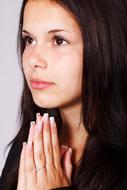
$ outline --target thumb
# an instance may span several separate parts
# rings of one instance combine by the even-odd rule
[[[64,145],[61,145],[61,151],[60,149],[61,154],[61,158],[63,158],[65,153],[68,149],[68,146]]]
[[[65,154],[64,157],[63,164],[65,173],[67,177],[67,178],[71,184],[72,167],[72,163],[71,159],[72,155],[72,148],[68,148],[68,149]]]

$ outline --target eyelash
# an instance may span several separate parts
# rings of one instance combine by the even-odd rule
[[[26,35],[23,35],[22,38],[22,40],[25,46],[27,45],[31,45],[33,43],[28,41],[30,40],[33,41],[33,40],[30,36]]]
[[[68,44],[69,42],[62,36],[60,35],[56,35],[53,37],[53,41],[60,40],[66,43],[62,45],[58,45],[57,43],[56,47],[57,45],[60,46],[64,46]]]
[[[54,44],[56,41],[57,43],[56,42],[55,46],[64,46],[70,43],[66,40],[65,39],[63,36],[59,35],[54,35],[52,39]],[[25,46],[30,45],[32,44],[34,40],[32,39],[33,38],[28,35],[24,35],[23,37],[22,35],[22,39]],[[58,44],[58,41],[57,41],[58,39],[60,43],[61,40],[61,44]],[[63,43],[64,41],[64,45]]]

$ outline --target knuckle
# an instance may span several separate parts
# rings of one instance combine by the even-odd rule
[[[53,145],[53,148],[56,153],[58,150],[58,146],[55,142]]]
[[[36,153],[35,156],[38,161],[43,161],[45,159],[44,154],[38,153]]]
[[[62,180],[63,177],[63,172],[61,168],[59,170],[59,175]]]
[[[36,168],[31,167],[27,167],[25,171],[29,173],[32,173],[35,169]]]
[[[50,133],[49,126],[47,126],[49,125],[45,126],[44,131],[46,133]]]
[[[50,178],[51,177],[52,182],[53,181],[57,181],[58,179],[58,177],[55,172],[51,172],[50,176],[51,174]]]
[[[54,136],[55,134],[56,136],[57,132],[56,127],[52,127],[51,129],[53,130],[51,130]]]
[[[48,145],[47,148],[47,153],[50,154],[51,154],[52,151],[51,146],[52,145]]]
[[[25,173],[25,168],[20,168],[19,171],[19,173]]]

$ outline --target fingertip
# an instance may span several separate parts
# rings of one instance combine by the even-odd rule
[[[65,153],[65,160],[64,158],[65,165],[72,165],[71,161],[72,155],[72,148],[68,148],[68,149]]]
[[[24,154],[26,150],[26,144],[28,143],[24,142],[23,141],[22,153]]]
[[[68,150],[70,155],[71,157],[72,155],[72,150],[71,146]]]
[[[68,146],[64,145],[61,145],[61,159],[68,150]]]
[[[64,167],[64,169],[69,181],[71,181],[72,167],[72,163],[71,159],[72,153],[72,148],[68,148],[68,149],[65,154]]]
[[[67,156],[68,160],[71,160],[72,154],[72,148],[70,146],[67,151]]]
[[[22,153],[25,151],[26,147],[26,142],[23,142],[22,149]]]
[[[23,166],[25,158],[26,146],[26,142],[23,142],[23,144],[20,157],[20,168]]]
[[[30,127],[34,127],[35,125],[35,121],[31,121],[30,123]]]
[[[26,145],[25,145],[30,152],[32,150],[32,146],[33,142],[30,140],[29,139]]]
[[[65,145],[61,145],[61,149],[62,148],[67,150],[68,148],[69,147]]]
[[[23,142],[23,148],[27,147],[26,146],[26,142]]]

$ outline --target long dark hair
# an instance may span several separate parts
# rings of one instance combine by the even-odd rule
[[[82,92],[82,113],[84,125],[89,135],[86,146],[75,177],[72,181],[75,190],[115,190],[120,189],[127,167],[126,161],[127,157],[127,12],[127,0],[49,0],[53,3],[58,4],[63,7],[68,11],[72,12],[81,29],[84,42],[84,58],[83,69]],[[12,142],[12,150],[16,147],[18,147],[17,155],[13,161],[6,177],[6,184],[7,190],[12,190],[15,186],[16,188],[20,154],[23,141],[27,140],[29,128],[29,124],[31,120],[35,120],[35,115],[38,111],[42,114],[46,111],[55,116],[57,121],[59,131],[62,123],[59,111],[58,109],[47,110],[38,107],[33,101],[31,94],[24,76],[24,86],[21,101],[20,116],[21,126],[18,134]],[[18,37],[18,50],[20,59],[22,63],[22,54],[24,50],[24,46],[22,38],[22,34],[23,16],[26,0],[24,0],[21,10]]]

